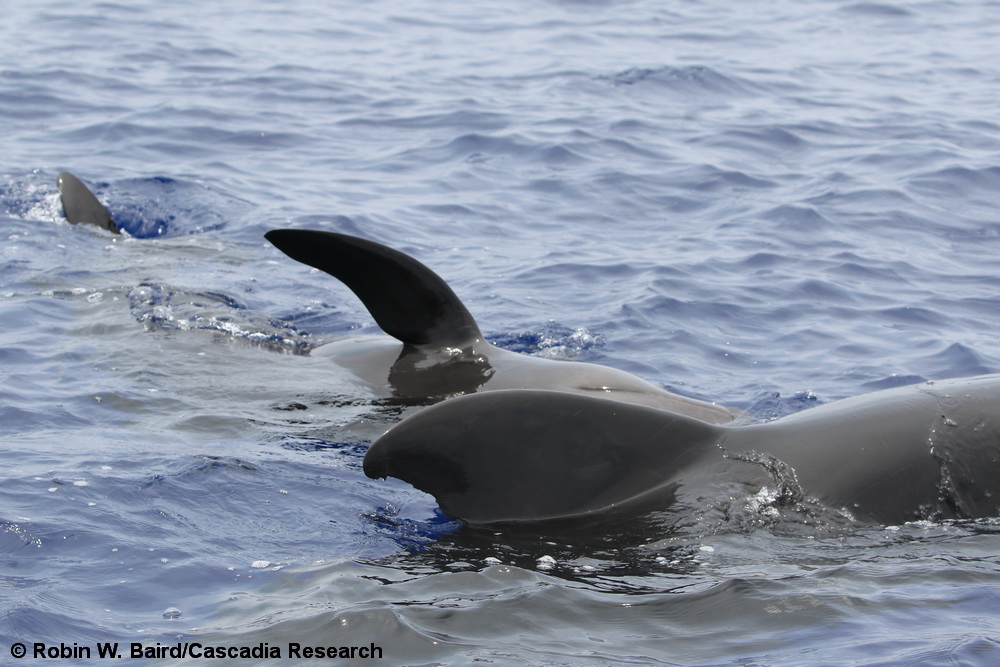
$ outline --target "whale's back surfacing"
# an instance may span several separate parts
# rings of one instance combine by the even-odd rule
[[[400,422],[369,449],[363,467],[369,478],[398,477],[435,496],[445,513],[474,523],[555,519],[587,516],[657,497],[656,505],[669,503],[676,488],[676,476],[668,473],[696,464],[705,454],[705,445],[720,437],[721,429],[702,421],[643,406],[561,392],[530,390],[509,390],[459,397],[428,408]]]
[[[365,458],[365,472],[371,477],[396,476],[433,495],[447,514],[474,523],[570,518],[631,508],[668,508],[678,493],[697,496],[723,477],[759,485],[770,483],[778,470],[795,495],[811,498],[860,520],[893,523],[922,518],[983,517],[1000,515],[1000,374],[898,387],[821,406],[770,423],[722,427],[665,411],[561,392],[519,390],[468,396],[447,401],[404,419],[373,444]]]

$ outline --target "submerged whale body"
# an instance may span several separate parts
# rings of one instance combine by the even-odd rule
[[[287,256],[337,277],[360,298],[381,329],[395,340],[383,337],[351,339],[315,348],[313,356],[328,356],[374,386],[389,385],[397,395],[412,399],[437,400],[466,393],[512,389],[543,389],[565,391],[667,410],[713,423],[729,423],[741,413],[736,410],[672,393],[628,373],[596,364],[538,358],[505,350],[486,342],[471,314],[447,284],[426,266],[405,254],[369,240],[326,231],[283,229],[270,231],[264,236]]]
[[[427,408],[399,422],[371,446],[364,460],[364,472],[371,478],[397,477],[434,496],[445,513],[470,523],[517,522],[589,517],[600,513],[667,509],[684,498],[694,498],[737,481],[753,488],[778,484],[789,502],[810,498],[859,520],[893,524],[919,518],[968,518],[1000,515],[1000,374],[941,381],[885,390],[812,408],[771,422],[748,425],[715,425],[667,411],[554,391],[518,390],[458,397]]]

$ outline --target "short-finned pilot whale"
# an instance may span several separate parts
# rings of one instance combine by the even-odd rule
[[[759,488],[780,479],[791,499],[811,498],[834,510],[846,510],[854,520],[895,523],[924,518],[970,518],[1000,516],[1000,374],[938,381],[885,390],[833,402],[765,423],[745,425],[712,425],[694,418],[662,410],[555,391],[515,390],[457,397],[419,411],[396,424],[369,448],[363,466],[369,478],[397,477],[434,496],[446,514],[473,524],[581,518],[617,511],[667,509],[681,496],[699,496],[714,484],[742,480]]]
[[[430,269],[406,254],[366,239],[326,231],[283,229],[266,232],[266,238],[289,257],[330,274],[339,279],[359,297],[381,329],[396,340],[378,339],[350,340],[318,347],[313,352],[314,356],[330,356],[374,385],[388,384],[402,397],[417,399],[439,399],[472,392],[511,389],[543,389],[565,391],[667,410],[712,423],[729,423],[740,411],[672,393],[621,370],[589,363],[538,358],[501,349],[486,341],[472,316],[450,287]]]

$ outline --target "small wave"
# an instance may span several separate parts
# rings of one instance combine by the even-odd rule
[[[632,304],[626,304],[623,308],[626,312],[635,313],[643,313],[648,316],[661,315],[667,315],[671,318],[699,320],[710,319],[744,324],[755,319],[752,310],[741,304],[733,303],[685,300],[675,298],[662,295],[653,295]]]
[[[777,226],[787,231],[798,230],[815,234],[818,230],[835,227],[834,223],[815,207],[811,206],[784,204],[758,214],[763,218],[770,220]]]
[[[341,120],[338,125],[349,127],[356,126],[402,129],[424,129],[443,128],[458,132],[484,132],[501,130],[509,126],[510,120],[508,116],[494,112],[462,110],[409,116],[394,115],[381,117],[371,115],[369,109],[365,109],[365,115]]]
[[[991,206],[995,205],[996,194],[1000,189],[1000,167],[989,167],[981,169],[974,169],[963,167],[950,167],[914,176],[910,181],[910,186],[919,191],[927,192],[938,197],[943,196],[957,201],[975,198],[985,198]]]
[[[760,90],[758,85],[736,76],[723,74],[712,68],[704,66],[689,66],[681,67],[666,66],[655,68],[630,68],[608,76],[602,76],[598,78],[607,81],[614,87],[629,87],[634,86],[649,87],[674,95],[689,96],[738,97],[758,94]]]
[[[997,372],[997,367],[991,367],[977,351],[959,343],[953,343],[942,351],[923,357],[922,361],[932,369],[932,374],[937,377],[967,377]],[[923,362],[919,366],[923,367]]]
[[[921,327],[925,327],[929,325],[939,327],[945,324],[947,320],[944,316],[936,312],[924,308],[909,306],[899,306],[880,310],[879,315],[887,321]]]
[[[710,192],[723,191],[727,192],[748,189],[771,189],[779,186],[774,180],[760,178],[741,171],[724,170],[708,167],[698,178],[696,182],[692,182],[692,187],[700,191]]]
[[[838,11],[849,14],[867,17],[892,19],[890,18],[906,18],[913,17],[914,13],[904,8],[897,6],[878,3],[866,2],[861,2],[844,6],[838,9]]]
[[[413,149],[408,149],[394,157],[392,170],[403,170],[422,169],[428,162],[436,164],[454,162],[481,163],[500,158],[513,158],[522,163],[559,168],[589,161],[575,147],[565,142],[545,142],[533,141],[519,135],[497,136],[474,132],[460,135],[443,143],[436,143]]]
[[[772,126],[763,126],[732,129],[725,130],[696,140],[696,142],[714,148],[741,151],[757,157],[770,159],[789,153],[797,153],[808,148],[812,144],[797,133],[785,128]]]

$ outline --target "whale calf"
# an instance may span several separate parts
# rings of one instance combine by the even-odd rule
[[[890,524],[919,519],[990,517],[1000,515],[1000,374],[929,382],[839,400],[766,423],[742,425],[716,425],[668,411],[557,391],[513,390],[452,398],[402,419],[371,446],[364,459],[364,471],[370,478],[396,477],[434,496],[444,513],[472,524],[578,519],[606,513],[663,510],[739,482],[756,489],[775,484],[791,503],[807,497],[858,520]]]
[[[738,410],[672,393],[624,371],[589,363],[538,358],[498,348],[485,340],[470,312],[445,282],[430,269],[408,255],[372,241],[343,234],[318,230],[282,229],[267,232],[264,237],[289,257],[337,277],[359,297],[381,329],[393,339],[382,336],[349,339],[314,348],[313,356],[328,356],[374,386],[389,386],[400,397],[431,401],[468,393],[513,389],[542,389],[566,391],[667,410],[712,423],[729,423],[742,414]]]

